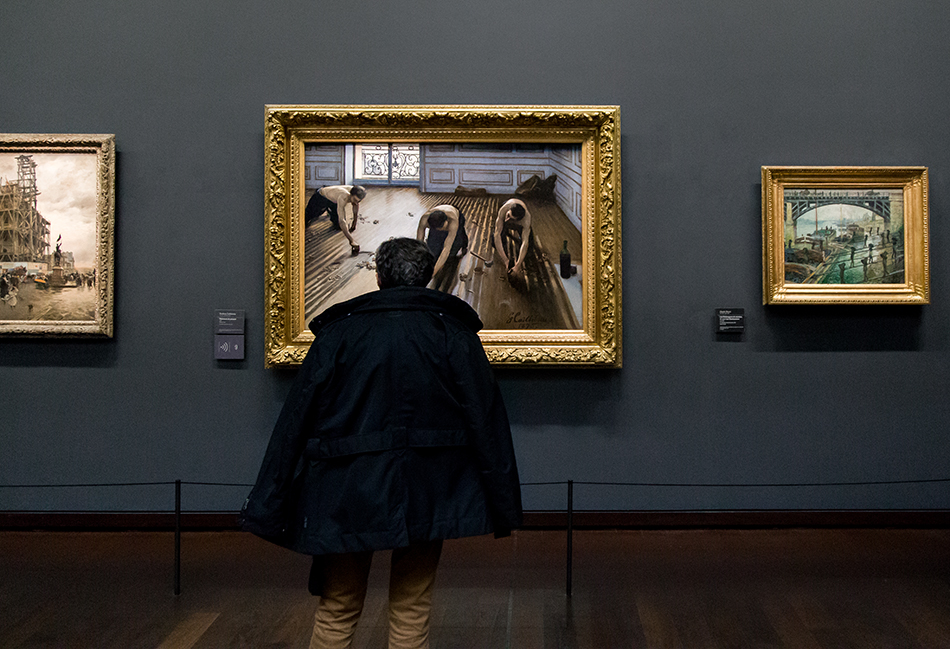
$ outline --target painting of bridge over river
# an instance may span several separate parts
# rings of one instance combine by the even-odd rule
[[[904,202],[902,189],[851,190],[847,189],[818,190],[786,188],[784,192],[784,260],[785,282],[793,284],[827,284],[848,285],[871,284],[902,284],[905,280]]]

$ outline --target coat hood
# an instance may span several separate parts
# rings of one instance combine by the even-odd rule
[[[430,311],[452,316],[474,332],[478,332],[483,325],[475,310],[462,300],[452,295],[426,288],[406,286],[382,289],[362,295],[332,306],[313,319],[308,326],[315,336],[321,329],[334,321],[352,314],[379,311]]]

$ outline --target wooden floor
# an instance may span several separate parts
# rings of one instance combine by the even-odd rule
[[[574,538],[573,597],[565,597],[565,534],[561,531],[522,531],[507,539],[476,538],[447,542],[434,596],[433,649],[487,648],[774,647],[795,648],[950,647],[950,530],[799,530],[577,531]],[[307,646],[315,600],[304,590],[309,560],[240,532],[185,533],[182,544],[182,595],[173,596],[173,538],[171,533],[0,532],[0,648],[302,648]],[[385,648],[386,552],[374,562],[369,595],[354,647]]]
[[[525,282],[510,283],[492,244],[494,221],[501,203],[508,197],[492,195],[475,196],[420,193],[416,188],[371,187],[360,206],[357,228],[353,235],[361,251],[354,257],[342,232],[332,227],[327,216],[316,220],[306,228],[304,240],[304,312],[306,323],[330,305],[376,289],[373,254],[379,244],[391,237],[415,237],[420,215],[438,204],[451,204],[466,216],[466,228],[469,238],[469,251],[459,258],[450,260],[431,284],[432,288],[455,295],[469,303],[478,313],[487,329],[578,329],[581,304],[572,304],[558,273],[559,253],[564,240],[574,252],[573,262],[581,269],[581,233],[554,203],[529,201],[535,235],[525,266]],[[580,284],[579,276],[566,281]]]

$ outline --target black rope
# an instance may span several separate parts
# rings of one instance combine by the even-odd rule
[[[578,485],[613,486],[660,487],[725,488],[772,488],[776,487],[789,488],[812,487],[849,486],[867,486],[913,484],[938,483],[950,482],[950,478],[936,478],[934,479],[892,480],[876,481],[831,482],[773,483],[657,483],[635,482],[626,483],[610,482],[595,482],[573,481]]]
[[[174,485],[176,481],[169,481],[165,482],[141,482],[119,483],[86,483],[64,484],[16,484],[4,485],[0,484],[0,488],[67,488],[90,487],[121,487],[144,486],[163,486]]]
[[[789,488],[898,485],[944,483],[950,482],[950,478],[934,478],[928,479],[888,480],[874,481],[807,482],[789,483],[699,483],[621,482],[573,481],[575,485],[679,488]],[[175,485],[175,481],[156,482],[43,484],[0,484],[0,488],[18,489],[25,488],[79,488],[157,486]],[[180,481],[184,485],[236,487],[248,488],[255,486],[249,483],[201,482]],[[569,481],[535,482],[520,483],[521,486],[540,486],[567,485]]]
[[[0,488],[48,488],[109,487],[157,486],[162,486],[175,485],[177,481],[165,481],[163,482],[140,482],[118,483],[86,483],[64,484],[10,484],[6,485],[0,484]],[[184,485],[215,486],[240,487],[252,487],[255,485],[248,483],[228,483],[206,482],[198,482],[180,481]]]
[[[553,481],[551,482],[538,482],[524,483],[520,483],[520,486],[537,486],[560,485],[566,485],[568,481]]]
[[[208,482],[194,482],[182,481],[183,485],[187,484],[188,485],[211,486],[241,487],[254,487],[254,484],[244,483],[230,483]]]

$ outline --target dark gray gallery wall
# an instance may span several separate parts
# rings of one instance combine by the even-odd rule
[[[947,334],[950,266],[945,221],[950,161],[949,4],[922,0],[800,0],[796,2],[651,0],[407,2],[284,1],[5,2],[0,29],[0,132],[115,133],[117,150],[116,335],[113,341],[0,341],[0,484],[184,481],[251,483],[293,372],[263,368],[263,113],[267,103],[617,104],[622,112],[624,368],[615,371],[507,369],[498,372],[512,422],[523,482],[835,483],[950,478],[950,341]],[[932,305],[924,307],[761,307],[760,166],[765,165],[927,165],[930,169]],[[944,508],[950,506],[950,484],[769,488],[576,487],[575,506],[584,509]],[[0,489],[0,510],[168,509],[171,491],[165,486],[113,489]],[[212,314],[215,307],[247,310],[248,359],[233,365],[212,360]],[[185,508],[231,510],[243,503],[245,488],[187,487]],[[748,331],[738,343],[716,339],[712,320],[716,307],[745,307]],[[563,507],[563,487],[525,487],[527,508]]]

